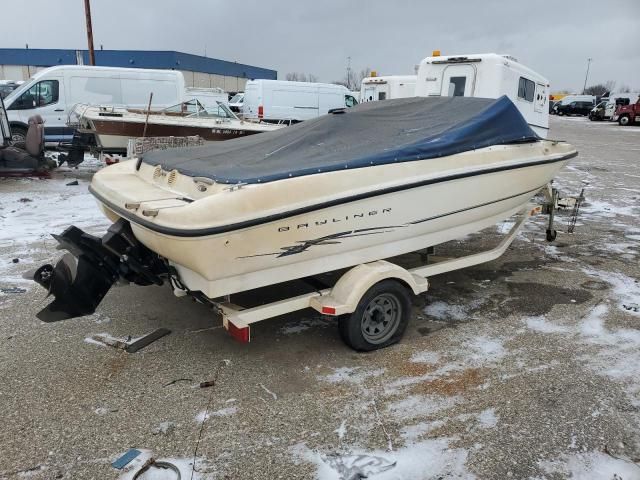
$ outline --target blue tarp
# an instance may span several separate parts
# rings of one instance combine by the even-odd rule
[[[160,165],[167,170],[176,169],[185,175],[207,177],[221,183],[261,183],[317,173],[412,161],[421,161],[494,145],[539,141],[539,137],[534,133],[515,106],[507,97],[489,99],[462,97],[443,97],[411,98],[368,103],[349,109],[345,113],[331,114],[277,131],[193,148],[150,152],[144,155],[144,162],[153,165]]]

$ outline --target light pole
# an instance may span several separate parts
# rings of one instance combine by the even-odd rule
[[[592,58],[588,58],[587,70],[586,71],[585,80],[583,88],[583,95],[585,92],[587,83],[589,72],[590,63],[592,62]]]

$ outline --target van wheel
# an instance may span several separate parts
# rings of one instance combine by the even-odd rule
[[[564,114],[564,112],[559,110],[558,112],[557,110],[557,115],[559,116],[563,116]]]
[[[25,128],[16,126],[17,127],[11,127],[12,137],[11,135],[12,144],[15,145],[19,145],[17,144],[24,145],[26,142],[26,137],[27,131]]]
[[[626,126],[630,124],[630,117],[626,115],[624,115],[620,117],[618,121],[620,126]]]
[[[411,312],[411,298],[407,288],[395,280],[384,280],[374,285],[364,294],[353,313],[339,318],[339,329],[341,337],[346,344],[357,351],[370,351],[383,348],[398,342],[402,337],[407,326]]]

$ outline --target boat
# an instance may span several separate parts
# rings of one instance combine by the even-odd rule
[[[79,134],[89,135],[95,138],[95,150],[99,152],[118,154],[126,153],[128,140],[137,137],[199,136],[206,141],[215,141],[226,140],[279,129],[283,126],[240,120],[224,103],[217,101],[213,104],[205,106],[196,98],[160,110],[149,110],[110,106],[76,105],[70,117],[69,125],[77,129]]]
[[[113,283],[120,279],[144,285],[169,283],[177,295],[190,295],[204,302],[253,289],[354,266],[353,270],[405,253],[417,251],[478,232],[527,208],[528,204],[578,152],[572,145],[561,141],[543,140],[535,134],[509,98],[489,99],[466,97],[418,97],[367,103],[350,109],[338,109],[327,115],[274,132],[199,147],[151,152],[103,169],[94,175],[90,188],[104,214],[114,223],[103,238],[91,236],[72,226],[56,238],[69,253],[55,267],[47,263],[33,277],[53,294],[56,300],[37,315],[47,322],[92,313]],[[319,309],[331,315],[348,311],[339,306]],[[418,277],[404,276],[410,284]]]

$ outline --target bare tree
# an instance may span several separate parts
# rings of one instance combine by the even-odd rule
[[[630,87],[626,85],[622,85],[619,90],[620,93],[631,93],[631,91],[632,91]]]
[[[318,77],[313,74],[306,74],[302,72],[290,72],[285,75],[285,79],[288,81],[309,82],[317,82]]]
[[[610,90],[608,90],[606,85],[602,84],[598,84],[589,87],[584,90],[584,93],[588,95],[600,96]]]
[[[332,82],[335,84],[342,85],[349,89],[353,91],[360,90],[361,83],[364,78],[369,77],[371,73],[371,69],[367,67],[367,68],[360,70],[360,72],[355,72],[345,76],[342,80]]]

